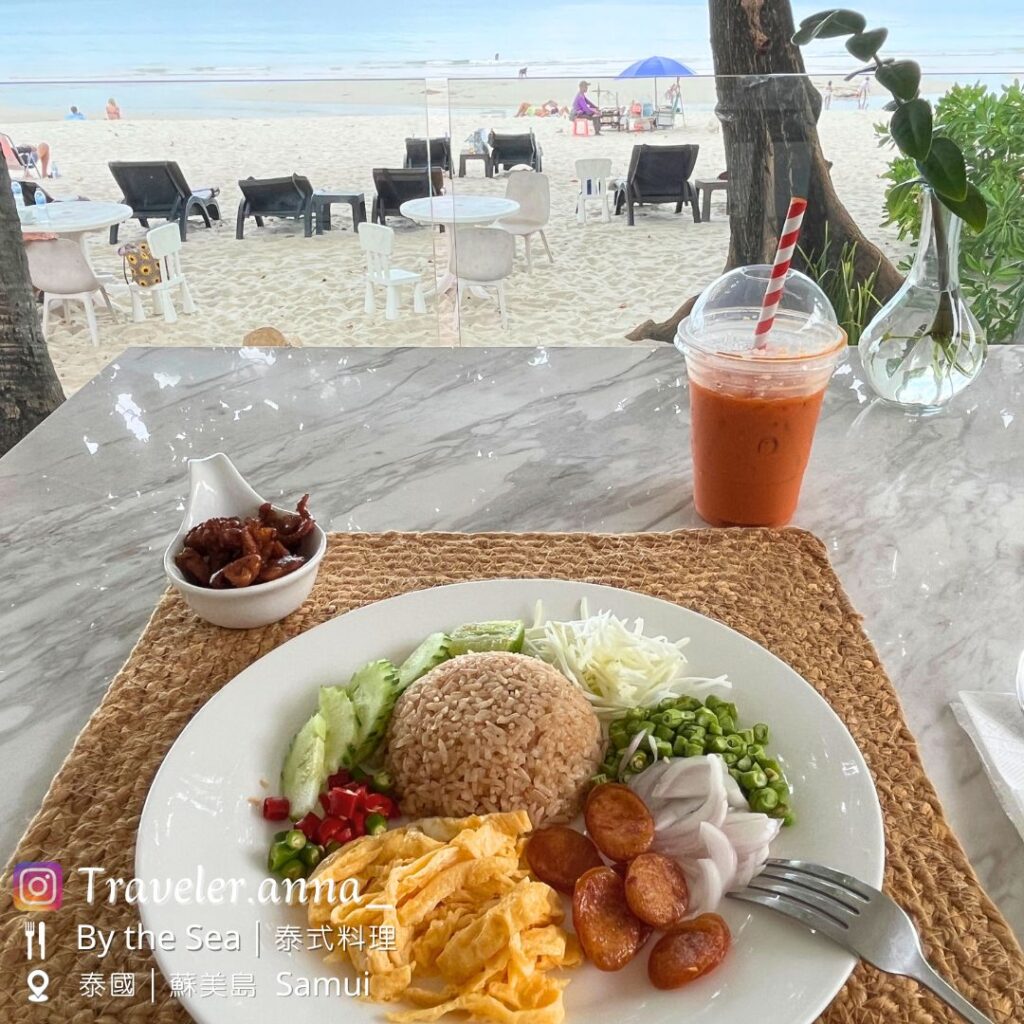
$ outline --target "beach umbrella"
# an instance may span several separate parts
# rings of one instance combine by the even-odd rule
[[[656,109],[658,105],[657,78],[662,77],[673,77],[677,78],[694,76],[695,72],[690,68],[672,58],[653,56],[634,62],[617,76],[618,79],[654,79],[654,105]]]

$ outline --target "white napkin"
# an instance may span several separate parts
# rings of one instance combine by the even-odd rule
[[[1024,714],[1014,693],[959,692],[959,702],[953,701],[950,706],[958,722],[972,740],[1001,804],[1020,834],[1024,839]]]

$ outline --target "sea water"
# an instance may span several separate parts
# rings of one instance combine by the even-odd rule
[[[671,0],[521,0],[513,5],[492,5],[480,0],[447,0],[439,5],[416,0],[392,0],[384,23],[336,0],[305,0],[300,18],[290,6],[260,0],[178,0],[174,4],[134,7],[115,0],[35,0],[31,25],[47,27],[8,38],[0,54],[0,118],[62,117],[72,102],[99,118],[108,95],[131,94],[125,115],[234,116],[257,112],[243,89],[211,89],[211,83],[261,83],[348,79],[515,78],[524,66],[530,78],[564,78],[567,103],[579,77],[612,78],[636,59],[656,53],[670,55],[707,77],[713,73],[706,3]],[[859,7],[869,19],[888,25],[895,45],[901,33],[941,94],[953,78],[970,81],[990,75],[995,86],[1021,66],[1021,46],[1005,35],[1005,26],[1016,12],[1016,0],[992,0],[965,25],[956,10],[942,11],[920,0],[907,0],[897,16],[882,0],[868,0]],[[804,49],[809,72],[839,84],[853,65],[840,40],[825,40]],[[262,99],[259,112],[270,116],[327,112],[288,89],[288,99]],[[22,0],[0,0],[0,18],[5,25],[22,23],[25,10]],[[887,100],[883,90],[873,87],[868,106],[877,110]],[[548,97],[532,95],[526,81],[521,99],[538,103]],[[835,97],[833,109],[853,108],[854,101]],[[711,112],[714,91],[706,88],[703,105]],[[695,110],[698,97],[690,90],[683,103]],[[330,113],[356,113],[333,104]]]

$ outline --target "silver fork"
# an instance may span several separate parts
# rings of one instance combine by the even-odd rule
[[[770,859],[761,873],[744,889],[728,894],[733,898],[767,907],[798,921],[842,946],[886,973],[911,977],[929,989],[971,1024],[993,1024],[935,971],[924,958],[917,932],[910,918],[891,898],[853,877],[814,863],[796,860]]]

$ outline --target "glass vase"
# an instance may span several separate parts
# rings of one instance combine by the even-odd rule
[[[985,335],[962,295],[959,284],[959,242],[963,222],[938,200],[930,188],[922,191],[921,228],[915,260],[903,285],[867,326],[859,339],[858,348],[867,380],[876,393],[887,402],[915,411],[930,411],[940,408],[977,378],[986,357]]]

